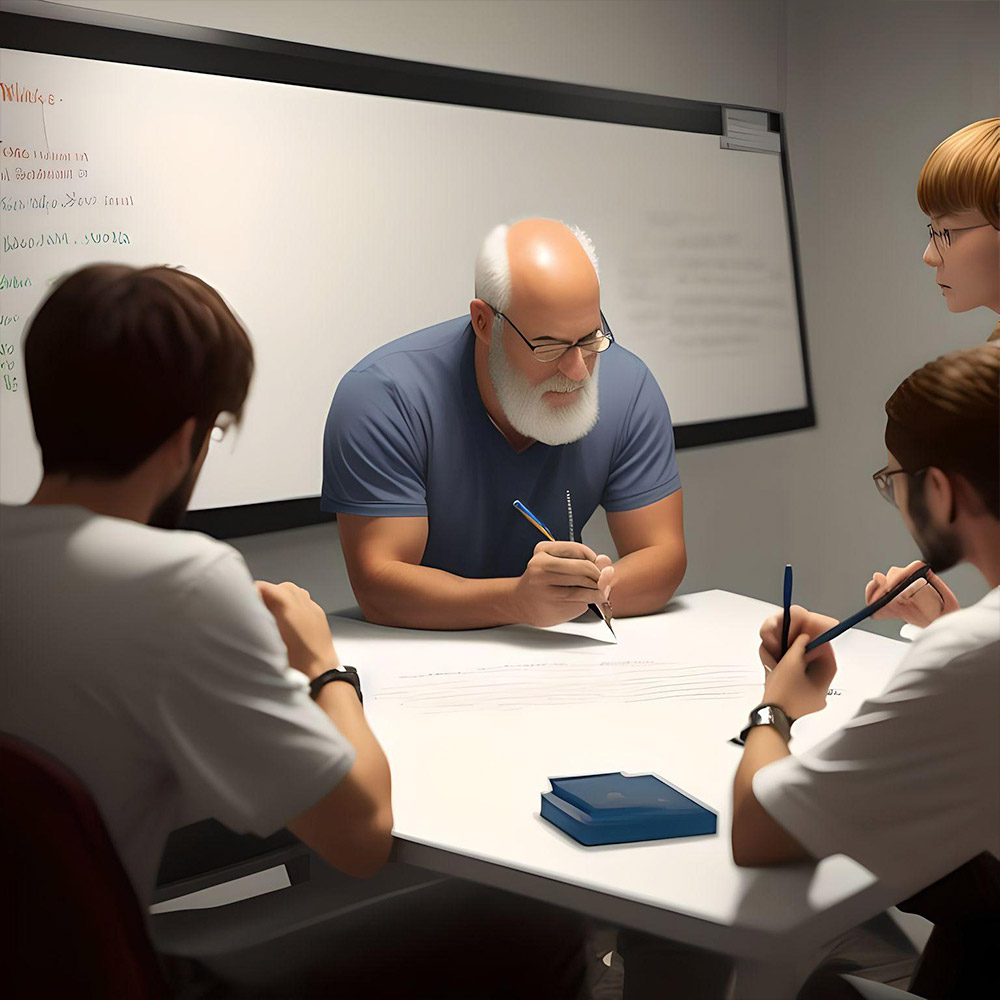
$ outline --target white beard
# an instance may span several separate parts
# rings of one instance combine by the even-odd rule
[[[494,318],[488,360],[488,370],[501,407],[507,419],[518,433],[551,446],[562,445],[578,440],[590,432],[598,421],[598,380],[599,358],[595,360],[594,370],[584,382],[577,382],[557,371],[552,377],[536,385],[530,384],[509,362],[503,344],[502,320]],[[542,397],[549,391],[563,392],[574,391],[573,401],[558,408],[550,407]]]

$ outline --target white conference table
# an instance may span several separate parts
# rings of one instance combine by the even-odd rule
[[[357,665],[364,680],[367,714],[393,768],[395,860],[561,905],[608,922],[728,955],[734,960],[733,998],[775,1000],[792,996],[834,938],[896,902],[868,871],[844,856],[774,869],[739,869],[732,860],[729,837],[732,779],[742,751],[728,742],[759,700],[762,684],[757,631],[774,606],[721,590],[677,597],[663,614],[614,622],[620,644],[613,647],[594,638],[525,626],[447,633],[384,628],[338,615],[329,620],[343,662]],[[549,777],[618,771],[658,774],[718,812],[718,833],[713,836],[584,848],[539,816],[540,798]],[[826,711],[796,722],[791,750],[799,752],[842,724],[866,696],[880,690],[907,647],[903,643],[855,630],[835,641],[839,670]]]

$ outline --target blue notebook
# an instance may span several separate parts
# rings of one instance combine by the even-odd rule
[[[717,832],[717,814],[653,774],[627,776],[619,772],[551,779],[552,792],[542,793],[541,816],[586,846],[713,834]]]

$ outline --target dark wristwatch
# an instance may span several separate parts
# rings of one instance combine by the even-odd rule
[[[781,707],[773,704],[762,704],[751,711],[747,725],[740,734],[740,741],[744,743],[751,728],[764,725],[773,726],[779,733],[787,744],[790,739],[790,727],[795,720],[789,717]]]
[[[349,683],[356,691],[359,700],[363,705],[363,698],[360,679],[357,670],[352,666],[345,665],[340,668],[330,669],[318,676],[310,682],[310,695],[315,700],[324,686],[329,682],[340,681]]]

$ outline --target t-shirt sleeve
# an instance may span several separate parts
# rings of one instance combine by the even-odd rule
[[[172,666],[159,677],[153,714],[156,738],[180,786],[185,820],[212,815],[235,831],[267,836],[322,799],[349,772],[355,757],[354,749],[309,695],[307,678],[288,665],[286,652],[275,623],[259,597],[243,559],[231,548],[203,564],[182,598],[177,610],[176,649],[168,659]]]
[[[423,516],[427,514],[426,491],[426,441],[391,380],[373,368],[348,372],[338,386],[329,410],[324,436],[322,510],[372,516]]]
[[[752,790],[763,807],[817,859],[834,854],[849,855],[904,896],[927,886],[982,851],[993,848],[989,832],[997,829],[998,797],[995,762],[1000,751],[995,724],[983,713],[993,713],[1000,697],[1000,672],[982,670],[984,649],[932,664],[926,646],[907,668],[907,660],[879,698],[867,700],[844,728],[802,755],[789,756],[760,769],[754,777]],[[996,660],[1000,647],[995,644],[984,652]]]
[[[644,367],[643,372],[617,442],[601,504],[609,512],[627,511],[650,505],[678,490],[681,485],[676,460],[672,425],[668,406],[658,385],[649,370]]]

